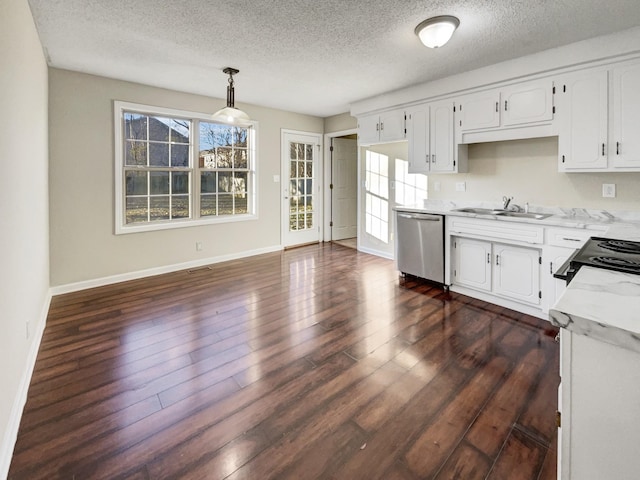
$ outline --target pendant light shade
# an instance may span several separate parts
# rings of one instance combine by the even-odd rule
[[[436,16],[423,21],[415,28],[415,32],[418,36],[423,44],[430,48],[437,48],[443,46],[449,41],[457,27],[459,26],[459,19],[453,16]]]
[[[213,114],[211,118],[214,120],[235,124],[250,122],[250,117],[242,110],[235,108],[234,104],[235,98],[233,75],[239,73],[238,69],[228,67],[223,70],[223,72],[229,75],[227,90],[227,105]]]

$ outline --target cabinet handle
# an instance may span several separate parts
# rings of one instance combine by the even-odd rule
[[[602,156],[606,155],[605,154],[605,143],[602,143]]]
[[[562,240],[568,241],[579,242],[581,241],[581,239],[566,237],[562,237]]]
[[[620,153],[620,142],[616,142],[616,155],[619,155]]]
[[[426,163],[429,164],[430,162],[430,158],[429,154],[426,154]]]
[[[553,264],[554,263],[550,262],[550,274],[553,274]]]
[[[380,122],[380,130],[382,131],[384,127],[384,126],[383,122]]]
[[[494,111],[499,112],[499,102],[496,102],[496,110]]]
[[[507,100],[505,100],[505,108],[504,108],[506,112],[507,110]]]
[[[380,129],[380,123],[377,123],[376,126],[376,131],[379,131]]]
[[[487,253],[487,262],[488,264],[492,263],[490,261],[490,253]]]
[[[496,266],[497,266],[501,265],[499,263],[499,255],[496,255]]]
[[[435,154],[432,154],[432,162],[435,163],[436,163],[436,158]]]

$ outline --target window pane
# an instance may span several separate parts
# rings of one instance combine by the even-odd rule
[[[172,172],[171,176],[172,180],[172,194],[189,194],[189,172]]]
[[[313,194],[313,191],[312,186],[313,180],[311,179],[307,179],[309,180],[305,180],[306,186],[305,193],[309,194]]]
[[[297,190],[300,194],[304,194],[305,192],[304,187],[305,183],[304,180],[298,180]]]
[[[205,122],[200,122],[199,130],[200,134],[200,145],[199,147],[200,151],[205,150],[211,150],[221,146],[232,146],[232,127],[227,125]]]
[[[304,144],[296,144],[297,149],[297,153],[298,159],[304,159],[305,152],[304,147],[305,147]]]
[[[312,160],[313,158],[313,145],[309,144],[307,144],[306,146],[305,144],[306,150],[306,159],[308,160]]]
[[[244,196],[235,196],[235,213],[238,214],[244,214],[248,213],[248,198],[245,194]]]
[[[171,123],[171,119],[166,118],[162,117],[155,117],[151,116],[149,119],[149,140],[156,141],[170,142],[170,129],[169,124]]]
[[[311,211],[313,206],[312,200],[312,196],[307,196],[306,199],[305,203],[306,205],[307,211]]]
[[[165,143],[150,143],[149,146],[150,151],[149,160],[149,166],[160,166],[162,167],[169,166],[169,144]]]
[[[216,215],[216,195],[203,195],[200,202],[201,205],[200,210],[200,215],[205,216]]]
[[[233,180],[232,173],[228,172],[218,172],[218,186],[219,192],[232,192]]]
[[[147,146],[146,142],[132,141],[127,141],[125,144],[125,165],[130,166],[137,165],[135,166],[143,165],[147,165]]]
[[[233,158],[233,153],[231,148],[221,147],[217,149],[217,168],[230,168],[234,165],[232,164]]]
[[[234,165],[233,163],[234,168],[243,168],[241,169],[247,168],[247,151],[245,150],[239,149],[241,150],[234,150]]]
[[[292,142],[291,144],[290,142],[290,158],[294,160],[297,159],[297,151],[296,144]]]
[[[313,214],[311,213],[307,213],[306,216],[306,228],[309,229],[313,227]]]
[[[138,197],[128,197],[126,200],[126,224],[132,223],[147,222],[148,218],[147,197],[140,198]]]
[[[189,167],[189,146],[185,145],[171,144],[171,166],[184,167]]]
[[[290,230],[297,230],[297,215],[295,214],[291,214],[289,218],[289,226]]]
[[[185,195],[173,195],[171,198],[172,205],[171,216],[173,218],[189,218],[189,197]]]
[[[132,195],[147,195],[147,172],[127,171],[125,175],[126,188],[125,189],[127,196]]]
[[[290,178],[294,178],[298,175],[296,175],[297,169],[297,162],[295,161],[290,161]]]
[[[233,142],[234,146],[239,147],[247,147],[248,129],[241,127],[233,127]]]
[[[169,172],[150,172],[150,195],[169,194]]]
[[[169,125],[171,132],[171,142],[183,143],[187,144],[189,143],[191,123],[189,120],[175,119],[171,119]]]
[[[305,162],[301,161],[302,162],[298,162],[298,171],[296,176],[300,178],[303,178],[305,175]]]
[[[150,202],[150,220],[152,221],[157,220],[170,219],[169,210],[169,196],[163,196],[161,197],[151,197]]]
[[[201,193],[213,193],[217,192],[216,185],[217,185],[216,178],[217,172],[201,172]]]
[[[229,194],[219,194],[218,197],[218,215],[229,215],[233,213],[233,196]]]
[[[247,172],[236,172],[234,175],[234,193],[247,192],[247,179],[248,175]]]
[[[125,139],[147,140],[147,119],[146,115],[126,112],[124,115],[124,135]]]
[[[306,176],[310,178],[313,177],[313,163],[311,162],[307,162],[306,165]]]

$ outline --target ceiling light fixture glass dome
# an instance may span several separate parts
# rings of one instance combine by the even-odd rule
[[[459,19],[453,16],[444,15],[430,18],[420,23],[415,29],[416,34],[424,45],[430,48],[438,48],[446,44],[450,39],[460,23]]]

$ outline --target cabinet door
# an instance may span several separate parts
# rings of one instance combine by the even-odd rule
[[[403,109],[402,109],[385,112],[380,115],[380,142],[390,142],[399,141],[405,139],[405,114]]]
[[[428,173],[430,164],[429,147],[429,106],[425,104],[411,108],[406,112],[407,120],[406,119],[408,144],[408,173]]]
[[[455,172],[454,147],[453,101],[434,102],[430,106],[430,140],[431,172]]]
[[[613,131],[611,151],[614,167],[640,167],[640,62],[618,67],[613,70]]]
[[[607,168],[608,102],[608,74],[606,70],[592,72],[579,73],[560,78],[556,81],[559,130],[558,149],[560,171],[599,169]]]
[[[553,277],[553,273],[575,252],[575,249],[565,247],[545,246],[543,255],[542,274],[544,311],[547,312],[555,304],[557,300],[562,294],[566,288],[566,282],[562,280]]]
[[[553,86],[551,80],[541,80],[512,86],[502,89],[502,125],[506,126],[549,121],[553,119]]]
[[[358,143],[364,145],[378,143],[379,141],[379,115],[368,115],[370,116],[358,117]]]
[[[491,291],[491,244],[490,242],[458,237],[454,237],[454,262],[453,283],[481,290]]]
[[[511,245],[493,244],[494,260],[493,290],[495,294],[501,295],[512,299],[531,304],[538,305],[540,301],[540,255],[539,250]]]
[[[500,112],[499,108],[500,94],[498,90],[491,90],[489,91],[472,94],[464,97],[459,103],[459,107],[458,116],[459,120],[458,125],[461,131],[498,127],[500,124]]]

